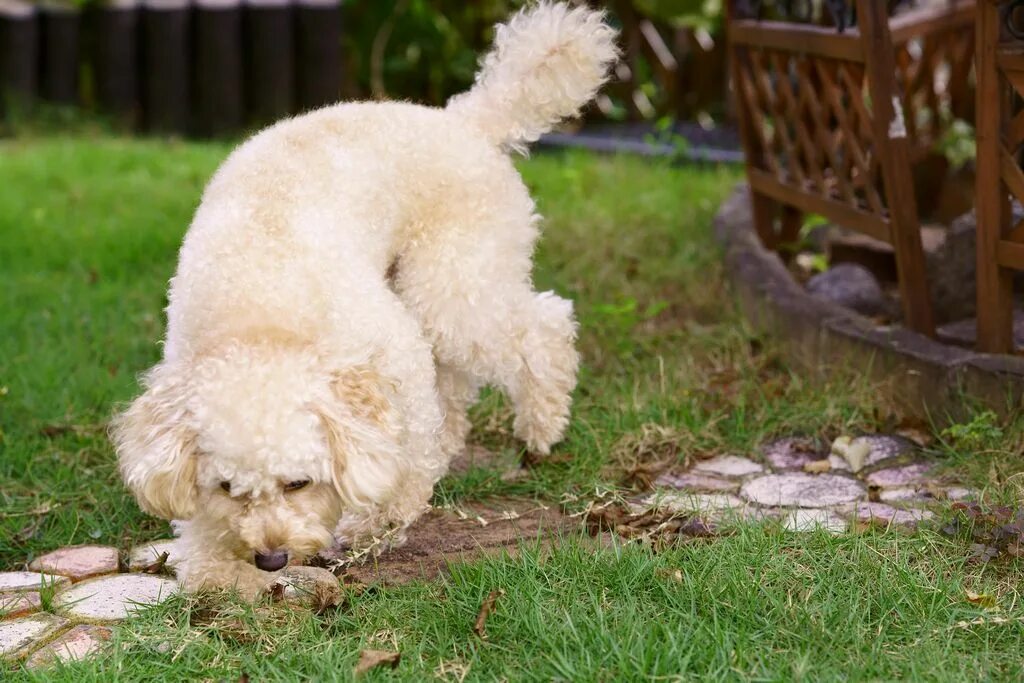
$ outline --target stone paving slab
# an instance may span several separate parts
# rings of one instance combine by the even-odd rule
[[[732,455],[724,455],[697,462],[692,469],[696,472],[708,473],[728,477],[742,477],[763,472],[764,466],[744,457]]]
[[[872,502],[857,502],[843,508],[855,522],[864,525],[887,527],[891,525],[913,528],[920,522],[934,518],[934,513],[927,510],[912,508],[898,508],[884,503]]]
[[[22,616],[36,612],[40,610],[42,603],[41,597],[39,591],[20,591],[8,593],[0,593],[0,619],[7,619]]]
[[[65,618],[43,613],[0,622],[0,660],[6,659],[11,660],[18,659],[27,654],[34,648],[36,644],[55,634],[69,623]]]
[[[69,579],[63,576],[25,571],[16,571],[14,572],[0,572],[0,593],[25,590],[38,590],[43,586],[50,586],[55,584],[59,586],[69,583]]]
[[[866,488],[856,479],[830,474],[815,475],[801,472],[766,475],[747,481],[741,489],[741,495],[748,500],[761,505],[779,507],[822,508],[852,501],[862,498],[866,495]]]
[[[766,443],[761,449],[767,464],[774,470],[801,470],[809,463],[826,458],[828,454],[814,443],[812,439],[797,437],[789,437]]]
[[[847,531],[849,525],[846,519],[838,513],[825,509],[795,509],[788,513],[783,522],[783,526],[787,531],[809,532],[821,529],[834,533],[841,533]]]
[[[685,472],[680,474],[668,473],[660,475],[654,482],[655,486],[698,492],[722,492],[735,493],[739,487],[739,482],[698,472]]]
[[[79,581],[94,576],[118,572],[119,566],[119,556],[116,548],[94,545],[84,545],[60,549],[39,557],[32,561],[28,568],[32,570],[53,573],[69,577],[73,581]]]
[[[129,571],[141,571],[150,567],[161,557],[163,553],[167,553],[168,557],[164,565],[167,571],[173,569],[177,560],[175,551],[176,539],[165,539],[141,544],[132,549],[129,554]]]
[[[925,483],[932,466],[927,463],[913,463],[897,467],[878,470],[867,474],[866,481],[872,485],[882,487],[903,487],[914,484]]]
[[[79,620],[93,622],[114,622],[123,620],[142,607],[157,604],[167,599],[177,592],[178,586],[174,580],[149,574],[132,573],[100,577],[78,583],[57,595],[55,599],[55,609],[60,613]]]
[[[64,663],[82,660],[102,649],[112,635],[111,628],[89,624],[79,624],[45,645],[30,656],[24,665],[30,669],[42,668],[59,662]]]

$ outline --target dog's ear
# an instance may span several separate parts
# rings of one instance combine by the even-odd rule
[[[122,477],[145,511],[167,519],[189,519],[195,511],[196,489],[196,436],[188,425],[188,415],[186,407],[186,383],[182,374],[169,366],[161,365],[149,372],[143,379],[144,393],[111,422],[111,435],[118,457]]]
[[[401,427],[394,401],[394,387],[370,366],[357,366],[330,373],[325,398],[317,409],[323,423],[331,453],[334,484],[344,503],[351,507],[362,507],[382,503],[394,490],[407,466],[401,457],[400,442]]]

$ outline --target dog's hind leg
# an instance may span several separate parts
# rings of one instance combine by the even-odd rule
[[[549,292],[535,293],[530,282],[532,244],[535,233],[533,215],[520,213],[521,220],[515,225],[499,225],[489,230],[445,228],[431,234],[431,243],[403,252],[394,286],[405,304],[418,317],[433,346],[439,365],[449,366],[483,382],[499,385],[510,396],[516,413],[515,432],[534,452],[545,453],[563,437],[568,421],[572,390],[575,386],[578,358],[574,345],[576,333],[571,303]],[[450,423],[453,429],[448,445],[453,449],[469,426],[459,412]]]

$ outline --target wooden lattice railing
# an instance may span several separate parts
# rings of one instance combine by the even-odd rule
[[[976,209],[977,213],[978,345],[981,351],[1008,353],[1014,351],[1013,328],[1013,270],[1024,270],[1024,220],[1012,223],[1011,200],[1024,203],[1024,175],[1019,162],[1024,129],[1024,36],[1016,26],[1018,12],[1024,5],[1020,0],[1003,1],[979,0],[977,10],[977,176]]]
[[[961,2],[937,9],[915,11],[890,20],[882,3],[872,0],[856,0],[858,26],[839,33],[835,28],[730,17],[728,29],[733,85],[740,107],[740,127],[745,149],[757,232],[768,247],[796,241],[804,212],[814,213],[894,245],[905,323],[917,331],[933,335],[934,326],[911,176],[911,164],[930,150],[953,118],[969,114],[970,99],[965,69],[970,69],[972,2]]]

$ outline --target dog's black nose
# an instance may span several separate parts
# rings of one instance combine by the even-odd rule
[[[260,569],[266,571],[275,571],[281,569],[287,564],[288,558],[288,553],[284,551],[277,551],[267,554],[255,553],[255,565]]]

